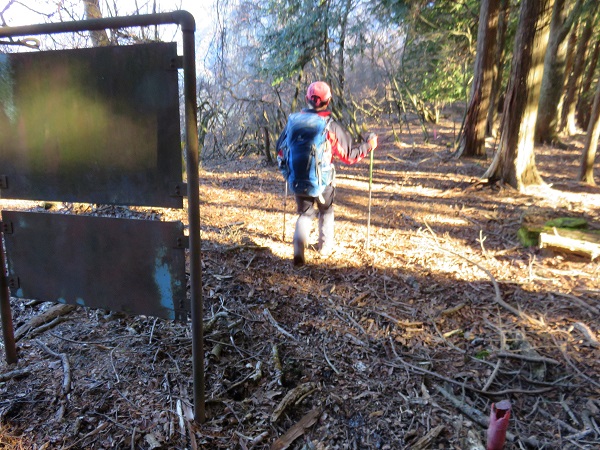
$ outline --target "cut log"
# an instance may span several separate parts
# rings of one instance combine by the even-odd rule
[[[589,257],[592,261],[600,255],[600,235],[594,233],[575,230],[569,230],[553,228],[545,229],[540,233],[539,244],[540,248],[546,248]]]

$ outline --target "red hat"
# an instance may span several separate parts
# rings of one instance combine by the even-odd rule
[[[326,103],[330,100],[331,96],[331,92],[330,88],[326,83],[321,81],[317,81],[312,83],[308,88],[306,96],[307,101],[311,102],[315,107],[319,107]]]

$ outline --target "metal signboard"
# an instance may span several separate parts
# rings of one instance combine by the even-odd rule
[[[176,187],[182,180],[182,158],[177,69],[179,65],[175,43],[152,43],[138,45],[89,48],[72,50],[0,54],[0,198],[78,202],[108,204],[158,206],[182,208],[182,198],[175,195]]]
[[[181,320],[191,316],[194,420],[203,423],[206,417],[205,407],[199,193],[198,165],[199,159],[195,57],[195,20],[188,11],[174,12],[0,28],[0,38],[60,33],[69,33],[177,23],[181,29],[183,56],[177,56],[175,44],[161,43],[21,54],[0,55],[0,198],[184,208],[182,196],[187,194],[187,204],[189,239],[183,236],[183,224],[126,219],[3,211],[0,234],[5,243],[6,253],[0,248],[0,266],[9,266],[10,274],[0,271],[0,315],[6,360],[10,365],[18,361],[10,303],[11,292],[18,297],[35,298]],[[185,126],[185,146],[182,154],[179,119],[178,68],[183,68],[183,111]],[[186,184],[182,184],[182,155],[189,177]],[[189,243],[187,278],[184,248]]]
[[[11,293],[14,297],[58,302],[176,320],[186,321],[191,308],[186,295],[185,250],[186,241],[182,222],[169,222],[31,212],[1,211],[9,273],[8,282]]]

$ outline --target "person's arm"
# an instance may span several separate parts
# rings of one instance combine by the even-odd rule
[[[368,141],[362,143],[358,145],[354,145],[351,134],[336,122],[331,122],[329,129],[329,138],[332,148],[333,155],[338,157],[344,164],[355,164],[361,160],[373,150],[377,147],[377,136],[373,134],[370,135]]]

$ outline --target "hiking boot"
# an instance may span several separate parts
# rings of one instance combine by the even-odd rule
[[[325,259],[331,256],[335,251],[336,250],[332,247],[334,246],[322,246],[319,251],[320,258]]]
[[[293,262],[295,267],[300,267],[304,265],[305,263],[305,259],[303,255],[294,255],[294,257]]]

